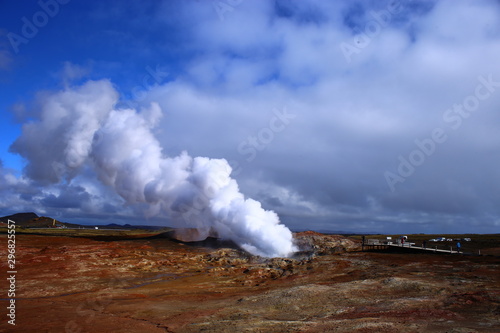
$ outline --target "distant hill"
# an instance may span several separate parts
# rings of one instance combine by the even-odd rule
[[[59,227],[77,227],[80,225],[74,224],[61,222],[53,218],[49,217],[39,216],[31,211],[26,213],[19,213],[7,216],[0,217],[0,222],[5,223],[9,220],[15,221],[16,226],[31,228],[36,228]]]
[[[7,223],[8,220],[12,220],[16,222],[16,224],[23,225],[23,224],[39,217],[38,215],[32,212],[29,212],[25,213],[17,213],[12,215],[1,217],[0,218],[0,222]]]
[[[7,216],[0,217],[0,225],[7,224],[8,220],[13,220],[17,226],[28,228],[43,228],[58,227],[77,228],[81,227],[88,228],[93,228],[95,227],[107,229],[133,229],[156,230],[160,230],[165,228],[165,226],[129,225],[131,224],[126,224],[122,225],[114,223],[106,225],[83,225],[64,222],[59,221],[51,217],[39,216],[36,213],[30,212],[20,213]]]
[[[372,231],[373,232],[365,231],[366,232],[356,231],[339,230],[335,230],[317,229],[319,230],[314,230],[314,232],[327,235],[342,235],[346,236],[353,235],[381,235],[379,234],[381,233]],[[297,228],[291,230],[295,233],[308,232],[312,230],[307,229],[295,229]]]
[[[122,224],[110,223],[112,224],[102,225],[94,225],[100,228],[115,229],[134,229],[155,230],[160,230],[166,228],[165,226],[159,226],[139,225],[134,225],[128,224],[120,225]]]

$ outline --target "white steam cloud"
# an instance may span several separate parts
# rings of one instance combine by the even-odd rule
[[[226,160],[190,156],[185,152],[174,158],[165,157],[160,144],[152,132],[162,115],[160,107],[154,103],[139,112],[133,109],[114,109],[119,96],[108,80],[88,82],[82,86],[45,96],[41,105],[40,120],[24,125],[21,135],[12,146],[12,150],[26,158],[28,162],[25,172],[32,179],[48,183],[69,181],[85,167],[91,167],[103,183],[111,187],[130,204],[147,204],[147,215],[166,214],[179,227],[197,228],[199,233],[207,236],[215,232],[220,238],[232,240],[249,253],[269,257],[288,256],[297,250],[294,245],[291,231],[281,224],[276,213],[264,210],[259,202],[244,197],[239,191],[236,181],[230,177],[231,169]]]

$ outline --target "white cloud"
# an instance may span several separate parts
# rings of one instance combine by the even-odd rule
[[[414,140],[427,138],[435,127],[443,127],[443,113],[473,92],[478,76],[490,73],[500,82],[500,73],[494,64],[498,51],[498,25],[496,3],[489,1],[476,3],[443,1],[420,11],[405,3],[405,8],[348,63],[339,47],[340,43],[353,40],[353,35],[339,17],[349,5],[345,4],[336,10],[326,10],[322,4],[315,3],[322,15],[316,21],[299,19],[309,5],[289,7],[289,16],[277,17],[274,9],[248,5],[235,8],[223,22],[208,17],[194,32],[195,40],[204,52],[200,58],[192,60],[192,79],[170,83],[151,92],[150,100],[157,100],[170,114],[165,120],[164,143],[178,137],[182,147],[242,160],[244,169],[240,177],[261,177],[263,181],[273,179],[278,187],[285,187],[303,196],[305,201],[317,204],[315,211],[336,211],[338,207],[351,207],[365,212],[355,216],[369,220],[387,219],[395,206],[388,205],[391,195],[383,176],[385,170],[397,168],[398,156],[409,154],[415,147]],[[486,128],[488,135],[475,135],[465,127],[457,134],[460,144],[450,139],[402,187],[410,188],[418,182],[433,182],[434,186],[423,186],[416,192],[401,190],[400,195],[409,203],[407,219],[411,220],[411,212],[426,211],[430,206],[420,202],[419,197],[433,197],[437,186],[442,193],[433,206],[438,217],[440,206],[443,213],[460,212],[458,208],[443,201],[463,200],[447,183],[467,181],[445,173],[458,165],[446,161],[445,156],[467,151],[468,142],[474,142],[482,158],[493,161],[486,148],[498,139],[488,120],[499,101],[494,95],[481,106],[482,115],[469,123],[477,134]],[[260,129],[269,110],[278,105],[285,105],[298,116],[295,124],[279,135],[249,165],[233,150],[247,135]],[[370,211],[365,200],[367,195],[379,198],[385,213]],[[473,183],[477,196],[467,197],[471,205],[477,205],[477,198],[487,194],[479,183]],[[264,78],[271,73],[273,78],[258,85],[253,82],[260,76]],[[472,165],[461,165],[464,173],[474,173]],[[292,201],[281,211],[294,210]],[[234,127],[245,133],[240,137]],[[373,19],[367,13],[363,19]],[[376,10],[385,9],[381,4]]]
[[[145,106],[157,101],[164,113],[156,132],[166,155],[175,156],[185,150],[196,155],[225,158],[238,162],[242,190],[263,198],[267,205],[283,214],[317,216],[317,226],[352,221],[360,224],[373,222],[385,226],[402,221],[428,226],[434,220],[459,221],[464,231],[472,211],[484,208],[489,214],[477,214],[471,220],[482,220],[485,226],[494,226],[497,195],[494,191],[500,180],[495,168],[499,161],[494,152],[500,144],[497,128],[500,93],[498,88],[455,132],[443,119],[444,112],[473,93],[480,76],[492,75],[495,82],[500,81],[500,69],[496,66],[500,52],[500,24],[498,3],[494,1],[475,1],[404,2],[402,10],[363,47],[348,62],[340,47],[343,42],[354,43],[354,37],[373,17],[371,10],[384,11],[390,2],[358,2],[320,1],[292,2],[244,1],[225,14],[223,21],[209,2],[184,2],[174,10],[173,4],[165,2],[156,19],[167,27],[164,39],[176,40],[175,51],[189,57],[182,59],[177,76],[147,91],[138,103]],[[400,155],[406,158],[416,148],[415,140],[426,139],[436,127],[444,128],[449,138],[403,183],[398,184],[398,193],[391,193],[384,178],[384,171],[397,169]],[[251,162],[238,149],[239,145],[268,127],[274,111],[285,107],[297,117],[259,150]],[[88,150],[88,139],[95,126],[87,120],[83,101],[73,107],[78,111],[82,136],[69,145],[57,149],[72,152],[70,160],[49,149],[46,153],[53,159],[74,169]],[[44,159],[36,153],[52,141],[44,130],[59,126],[61,135],[68,133],[67,123],[48,119],[41,122],[42,131],[26,124],[25,133],[32,138],[38,135],[40,146],[35,150],[23,150],[31,160]],[[52,175],[57,180],[66,173],[47,169],[41,163],[39,168],[27,169],[32,177]],[[67,65],[67,77],[83,76],[81,68]],[[88,185],[80,185],[93,199],[100,190]],[[75,102],[70,93],[61,93],[63,105]],[[175,45],[158,38],[158,45]],[[117,96],[100,102],[113,104]],[[13,146],[21,152],[21,141]],[[50,105],[57,112],[57,102]],[[107,85],[98,89],[112,90]]]
[[[68,61],[63,62],[63,67],[59,74],[59,76],[65,87],[67,87],[71,84],[77,80],[81,79],[89,75],[91,71],[90,65],[82,66],[83,65],[74,64]]]

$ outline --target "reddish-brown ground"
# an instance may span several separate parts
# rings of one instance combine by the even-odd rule
[[[231,249],[214,249],[189,246],[163,238],[109,241],[53,236],[17,235],[16,316],[16,329],[6,323],[7,289],[6,235],[0,235],[3,245],[0,249],[2,280],[0,284],[3,314],[0,331],[27,332],[361,332],[500,332],[500,257],[392,253],[342,252],[356,249],[357,244],[339,236],[327,236],[311,233],[299,235],[301,245],[309,250],[291,259],[265,259],[246,255]]]

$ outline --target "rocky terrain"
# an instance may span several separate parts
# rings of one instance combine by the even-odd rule
[[[27,235],[17,234],[17,295],[16,332],[385,332],[394,331],[417,332],[500,332],[500,258],[495,256],[478,256],[361,252],[359,242],[346,237],[306,232],[296,234],[296,241],[302,250],[293,257],[267,259],[250,255],[217,242],[192,245],[160,237],[127,240],[103,241],[74,237]],[[6,291],[8,283],[1,283],[2,309],[7,305]],[[0,331],[13,330],[3,319]],[[7,258],[6,245],[0,248],[1,258]],[[8,270],[4,259],[1,265],[3,275]],[[1,235],[2,244],[6,244],[6,235]]]

